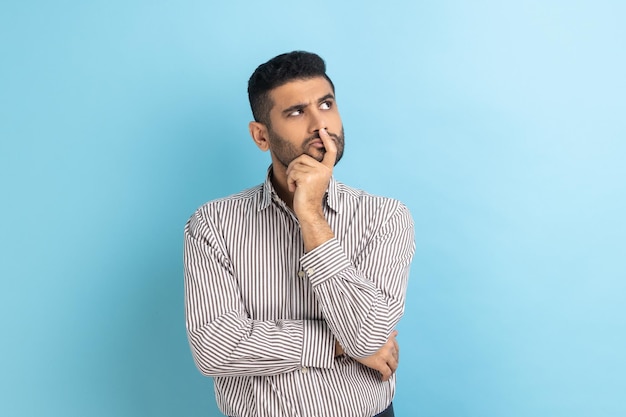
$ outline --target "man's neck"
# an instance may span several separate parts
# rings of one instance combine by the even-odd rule
[[[272,169],[270,175],[270,180],[273,186],[275,191],[281,200],[293,211],[293,203],[294,193],[290,192],[288,188],[287,179],[286,168],[279,164],[273,164]]]

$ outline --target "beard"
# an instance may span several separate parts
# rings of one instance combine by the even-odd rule
[[[279,135],[270,128],[268,128],[268,135],[274,157],[286,168],[296,158],[304,154],[308,155],[320,162],[322,161],[326,152],[326,149],[315,150],[314,154],[308,151],[310,143],[314,140],[321,139],[318,132],[305,139],[299,147]],[[344,147],[344,130],[342,126],[340,134],[336,134],[328,132],[329,136],[334,140],[337,150],[335,165],[339,162],[343,155]]]

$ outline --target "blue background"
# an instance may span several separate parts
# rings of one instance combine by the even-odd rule
[[[622,1],[391,1],[381,2],[177,1],[25,1],[0,5],[0,326],[0,415],[11,416],[217,416],[211,381],[196,371],[187,344],[183,321],[182,228],[189,215],[204,202],[262,182],[269,159],[249,139],[246,81],[257,65],[277,54],[296,49],[313,50],[326,58],[346,128],[346,155],[335,171],[338,180],[405,201],[415,218],[417,247],[405,316],[399,328],[402,358],[395,404],[398,416],[626,416],[626,244],[626,167],[626,7]]]

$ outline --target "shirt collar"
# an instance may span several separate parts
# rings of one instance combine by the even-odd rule
[[[258,206],[259,211],[266,209],[270,204],[273,198],[280,199],[277,194],[271,182],[272,168],[272,164],[268,168],[265,180],[262,186],[260,199]],[[333,176],[331,176],[325,199],[327,206],[335,212],[340,212],[340,198],[336,181]]]

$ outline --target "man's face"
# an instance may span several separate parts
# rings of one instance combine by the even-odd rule
[[[324,127],[337,145],[337,158],[335,164],[340,160],[344,149],[344,134],[341,120],[330,83],[322,76],[304,80],[295,80],[276,88],[270,92],[273,105],[270,115],[271,127],[268,126],[269,145],[274,164],[279,163],[286,167],[296,158],[303,154],[307,154],[321,162],[325,153],[325,149],[319,136],[319,130]]]

